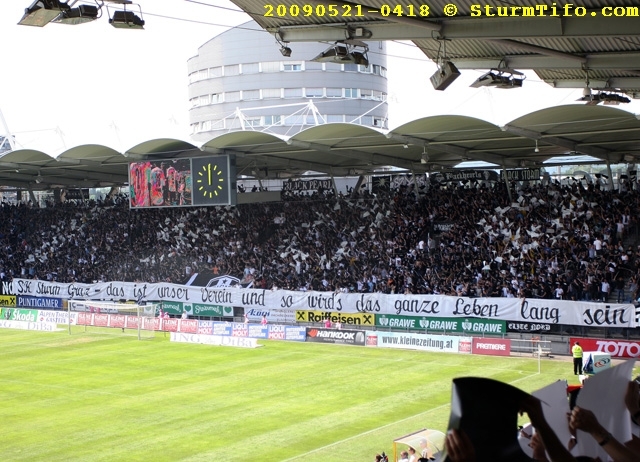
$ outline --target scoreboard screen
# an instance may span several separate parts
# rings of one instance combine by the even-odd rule
[[[236,205],[236,184],[235,161],[231,156],[211,156],[206,157],[145,161],[129,163],[130,208],[137,208]]]

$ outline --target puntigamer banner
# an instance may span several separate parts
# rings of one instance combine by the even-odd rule
[[[502,334],[506,333],[506,322],[501,320],[481,319],[438,318],[420,317],[415,317],[391,315],[376,315],[376,326],[381,328],[411,330],[418,330],[463,333],[487,333]]]
[[[592,327],[636,327],[634,304],[610,304],[556,300],[505,298],[475,298],[435,295],[415,295],[368,293],[303,292],[299,291],[184,286],[175,284],[157,283],[107,282],[94,284],[60,283],[34,280],[16,279],[10,284],[14,295],[25,295],[80,300],[118,300],[122,299],[146,301],[166,300],[185,303],[261,309],[269,308],[296,311],[327,311],[343,313],[361,313],[412,316],[435,318],[452,318],[465,319],[469,317],[520,322],[573,325]]]

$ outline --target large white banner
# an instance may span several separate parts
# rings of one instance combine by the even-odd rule
[[[635,308],[632,304],[612,304],[555,300],[506,298],[473,298],[437,295],[412,295],[369,293],[365,294],[351,293],[249,289],[230,287],[196,287],[165,283],[144,283],[110,282],[93,284],[61,283],[34,280],[14,279],[11,289],[13,295],[47,296],[73,300],[108,300],[169,301],[243,307],[247,309],[312,310],[352,313],[392,314],[409,316],[450,317],[468,318],[473,317],[526,322],[586,326],[591,327],[636,327]]]

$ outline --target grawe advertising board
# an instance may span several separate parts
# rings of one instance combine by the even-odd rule
[[[505,321],[501,320],[474,318],[465,318],[467,319],[455,318],[417,317],[397,315],[375,315],[375,325],[382,328],[401,330],[415,330],[448,332],[482,334],[502,334],[506,332]]]
[[[377,331],[377,346],[384,348],[411,349],[416,350],[442,352],[461,353],[460,346],[461,342],[469,341],[467,337],[421,334],[407,333],[385,332]]]
[[[349,330],[339,330],[308,327],[310,328],[306,328],[306,341],[309,342],[325,343],[340,344],[356,345],[365,346],[365,331]]]
[[[481,338],[473,338],[472,345],[472,354],[492,355],[503,356],[509,356],[511,343],[510,339]]]
[[[573,345],[577,340],[584,351],[606,353],[615,358],[636,358],[640,357],[640,341],[626,340],[602,339],[586,338],[570,337],[570,345]]]

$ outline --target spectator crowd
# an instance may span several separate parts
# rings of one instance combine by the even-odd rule
[[[256,288],[329,291],[438,294],[478,297],[514,297],[625,301],[637,298],[640,246],[635,247],[640,192],[608,190],[597,185],[575,181],[569,184],[512,184],[509,192],[503,183],[467,183],[415,188],[413,184],[385,191],[336,194],[332,191],[284,193],[281,202],[245,204],[236,207],[129,209],[128,198],[117,196],[97,202],[49,204],[42,208],[4,203],[0,208],[0,278],[7,280],[15,277],[53,280],[61,282],[134,281],[183,283],[196,273],[210,272],[214,275],[234,275]]]

